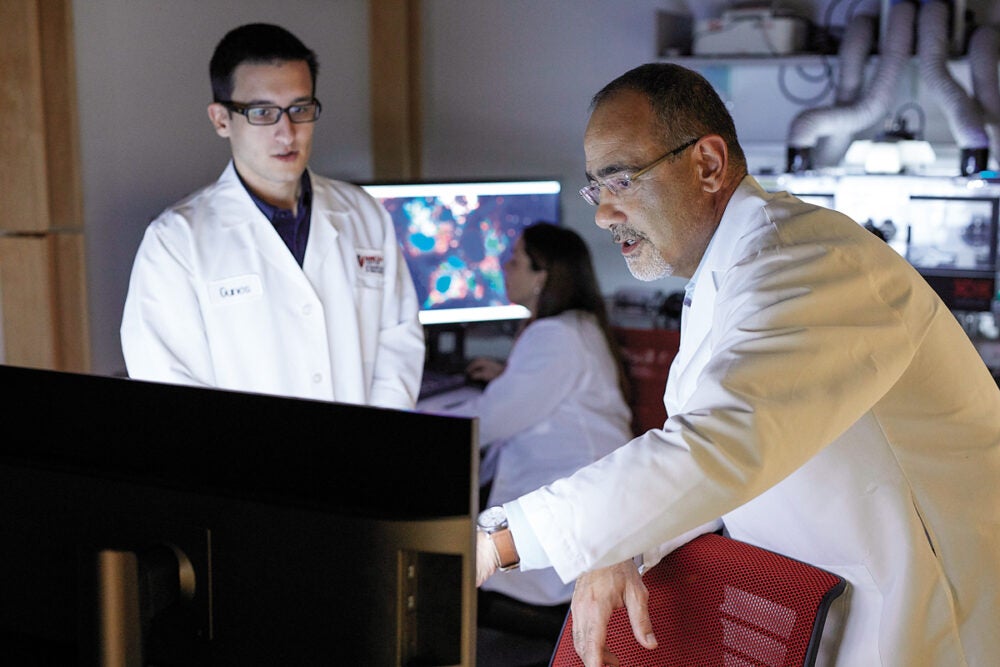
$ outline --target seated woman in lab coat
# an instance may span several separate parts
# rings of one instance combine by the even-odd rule
[[[626,402],[626,379],[585,242],[576,232],[547,223],[537,223],[524,230],[503,270],[509,299],[528,308],[531,314],[518,335],[505,365],[490,359],[473,360],[466,371],[472,378],[488,382],[482,394],[453,410],[458,413],[478,417],[482,457],[481,482],[490,482],[487,506],[498,505],[565,476],[598,459],[630,440],[630,411]],[[529,572],[507,572],[491,578],[482,588],[530,605],[564,605],[571,599],[573,584],[563,584],[552,569]],[[503,607],[503,600],[487,594],[479,614],[488,624],[491,606]]]

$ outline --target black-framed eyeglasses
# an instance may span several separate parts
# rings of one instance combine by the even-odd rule
[[[679,154],[699,141],[701,137],[690,140],[679,146],[667,152],[646,166],[633,173],[619,172],[600,179],[594,179],[586,186],[580,189],[579,194],[589,204],[596,206],[600,204],[600,194],[601,188],[606,188],[611,194],[619,194],[628,190],[635,180],[670,158]]]
[[[272,125],[278,123],[284,113],[288,114],[289,120],[293,123],[311,123],[316,121],[320,116],[322,108],[321,103],[314,97],[311,101],[292,105],[285,107],[273,105],[243,104],[231,101],[224,101],[218,102],[231,111],[245,116],[250,125]]]

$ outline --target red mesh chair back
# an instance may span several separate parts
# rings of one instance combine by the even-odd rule
[[[760,548],[715,534],[701,536],[674,551],[642,576],[649,591],[649,608],[659,648],[651,651],[644,648],[634,639],[625,608],[615,611],[609,624],[607,645],[627,667],[722,667],[775,667],[813,665],[822,629],[830,603],[845,590],[846,582],[835,574]],[[572,613],[569,614],[549,667],[583,667],[572,643]]]

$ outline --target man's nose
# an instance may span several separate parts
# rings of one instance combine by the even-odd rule
[[[606,201],[601,201],[596,208],[595,213],[595,222],[597,226],[603,229],[610,229],[612,225],[624,222],[624,215],[613,203]]]
[[[294,136],[294,129],[287,112],[283,113],[274,127],[275,136],[280,140],[289,144]]]

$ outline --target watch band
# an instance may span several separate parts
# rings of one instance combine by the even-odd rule
[[[498,571],[507,571],[515,568],[519,565],[520,559],[510,530],[506,527],[489,534],[489,536],[495,547],[498,557]]]

